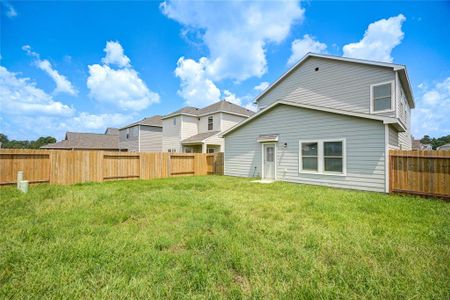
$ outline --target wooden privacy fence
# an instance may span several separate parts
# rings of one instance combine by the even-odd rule
[[[36,150],[19,149],[0,149],[0,185],[15,184],[18,171],[24,171],[24,179],[32,183],[71,184],[85,182],[97,182],[122,179],[143,179],[162,178],[172,176],[177,176],[223,174],[223,153],[207,154],[189,154],[153,153],[149,152],[133,153],[97,151]]]
[[[420,151],[390,150],[390,192],[399,193],[407,193],[428,196],[433,196],[450,198],[450,151]]]

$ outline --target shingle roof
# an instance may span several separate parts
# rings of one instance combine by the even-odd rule
[[[71,132],[66,132],[66,139],[55,143],[46,145],[41,147],[43,149],[92,149],[115,150],[119,150],[119,146],[118,135],[106,134],[85,133]]]
[[[105,134],[113,135],[117,135],[119,134],[119,130],[118,128],[114,128],[110,127],[106,129]]]
[[[142,119],[142,120],[129,124],[119,129],[123,129],[138,125],[152,126],[155,127],[162,127],[162,120],[160,115],[157,115],[150,117]]]
[[[254,112],[250,110],[235,104],[228,101],[223,100],[218,102],[217,102],[199,110],[197,115],[203,115],[219,111],[223,112],[227,112],[237,114],[248,116],[250,116],[254,114]]]
[[[201,133],[190,137],[186,139],[181,141],[182,144],[189,144],[196,143],[200,143],[206,139],[214,135],[219,133],[219,131],[211,131],[209,132]]]
[[[166,118],[181,114],[185,114],[197,116],[200,116],[216,112],[225,112],[233,114],[237,114],[246,116],[250,116],[254,114],[254,112],[250,110],[240,106],[224,100],[222,100],[201,109],[196,108],[187,106],[182,108],[163,117],[163,119]]]

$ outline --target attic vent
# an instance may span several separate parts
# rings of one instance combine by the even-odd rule
[[[319,71],[319,67],[317,67],[316,66],[315,71]]]

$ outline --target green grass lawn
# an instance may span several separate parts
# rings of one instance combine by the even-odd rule
[[[0,298],[50,297],[55,298],[250,298],[406,298],[450,299],[450,204],[437,200],[342,190],[322,187],[281,183],[267,185],[252,183],[247,179],[210,176],[175,178],[147,181],[127,181],[63,186],[33,185],[28,194],[21,194],[12,187],[0,188]]]

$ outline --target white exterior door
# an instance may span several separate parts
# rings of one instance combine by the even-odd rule
[[[275,144],[263,144],[263,179],[275,180]]]

